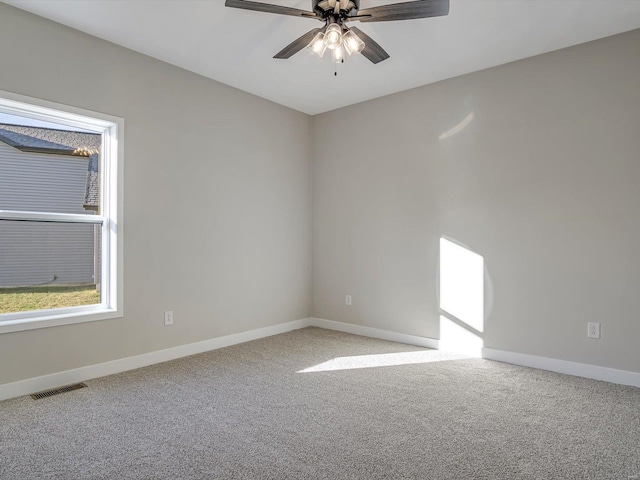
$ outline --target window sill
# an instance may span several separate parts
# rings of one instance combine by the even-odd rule
[[[117,318],[123,317],[122,312],[102,305],[96,305],[88,307],[75,307],[64,309],[35,311],[27,312],[30,316],[24,316],[24,314],[4,314],[0,315],[0,334],[43,328]]]

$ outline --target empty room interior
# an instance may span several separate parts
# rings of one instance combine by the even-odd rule
[[[640,479],[640,0],[3,0],[0,9],[0,479],[603,479]]]

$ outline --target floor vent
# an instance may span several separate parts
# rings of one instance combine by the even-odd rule
[[[66,386],[61,387],[40,392],[32,394],[31,393],[31,397],[36,400],[49,397],[63,393],[76,390],[87,387],[87,385],[83,383],[77,383],[77,384]]]

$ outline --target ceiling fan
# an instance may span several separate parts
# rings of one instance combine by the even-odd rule
[[[449,15],[449,0],[418,0],[360,9],[361,0],[311,0],[312,12],[299,9],[247,0],[226,0],[225,6],[249,10],[314,19],[324,23],[323,27],[314,29],[295,40],[273,57],[277,59],[287,59],[306,47],[314,54],[322,57],[327,49],[331,52],[332,62],[337,63],[343,62],[346,54],[350,55],[360,53],[375,64],[387,59],[390,55],[370,37],[356,27],[348,27],[347,23],[354,21],[367,22],[379,22],[425,18]]]

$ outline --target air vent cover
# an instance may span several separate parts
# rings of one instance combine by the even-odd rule
[[[77,383],[77,384],[66,386],[56,388],[32,394],[31,393],[31,397],[36,400],[52,396],[71,391],[87,387],[87,385],[83,383]]]

